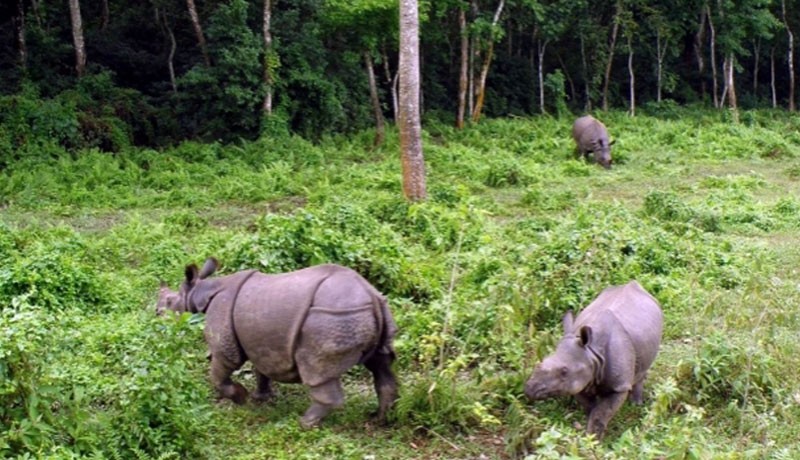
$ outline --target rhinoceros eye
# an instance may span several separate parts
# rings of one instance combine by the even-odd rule
[[[562,377],[566,377],[568,374],[568,369],[566,366],[562,366],[559,370],[559,375]]]

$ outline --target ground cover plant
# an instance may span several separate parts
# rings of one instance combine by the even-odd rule
[[[724,113],[671,108],[667,118],[656,110],[631,118],[619,111],[600,115],[615,140],[612,170],[574,159],[569,117],[542,117],[484,121],[460,131],[431,119],[425,122],[424,141],[430,197],[426,202],[411,205],[401,197],[397,134],[390,130],[385,145],[373,149],[371,133],[325,138],[314,144],[288,134],[230,145],[187,143],[161,151],[125,148],[113,155],[90,150],[69,154],[56,147],[46,155],[27,157],[4,166],[0,179],[0,456],[15,458],[305,458],[795,458],[800,456],[795,428],[800,424],[800,247],[800,146],[795,115],[769,111],[742,112],[737,123]],[[202,316],[154,316],[159,277],[176,286],[186,265],[212,255],[223,261],[222,274],[252,267],[274,273],[331,261],[355,268],[387,295],[400,329],[396,342],[400,396],[388,427],[374,424],[366,415],[376,408],[369,372],[356,368],[346,376],[347,404],[316,430],[302,431],[296,419],[308,403],[304,387],[278,385],[279,397],[269,405],[217,403],[207,376]],[[523,384],[536,362],[550,351],[560,335],[560,318],[567,309],[580,310],[606,286],[635,278],[659,300],[666,316],[662,350],[651,370],[643,407],[625,405],[612,421],[602,443],[583,435],[583,412],[569,399],[530,403],[524,399]],[[252,389],[253,372],[245,367],[236,377]]]

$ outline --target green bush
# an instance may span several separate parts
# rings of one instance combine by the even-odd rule
[[[111,297],[103,281],[97,273],[81,262],[80,255],[85,250],[84,243],[76,239],[71,241],[67,240],[53,244],[37,244],[11,259],[6,259],[0,269],[0,309],[11,303],[12,299],[18,296],[25,296],[29,303],[49,311],[65,310],[75,307],[88,311],[103,311],[108,307]]]

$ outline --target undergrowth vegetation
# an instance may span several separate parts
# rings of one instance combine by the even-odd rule
[[[90,148],[73,156],[60,147],[73,128],[65,123],[63,139],[37,143],[47,152],[29,152],[0,171],[0,451],[2,458],[480,458],[794,458],[800,455],[795,430],[800,421],[800,271],[800,144],[795,117],[781,112],[745,112],[737,125],[724,114],[686,111],[674,116],[607,114],[603,117],[616,142],[612,171],[574,159],[568,118],[488,120],[461,131],[429,120],[424,135],[430,199],[413,205],[401,197],[397,138],[393,131],[384,146],[371,149],[371,133],[321,139],[317,145],[287,134],[234,145],[185,143],[161,152],[122,146],[113,156]],[[400,396],[389,427],[375,426],[367,416],[376,406],[367,372],[357,368],[346,377],[347,404],[315,431],[301,431],[296,419],[309,401],[302,386],[278,386],[279,398],[268,405],[216,403],[208,379],[201,316],[155,317],[153,310],[159,277],[176,286],[186,265],[212,255],[223,261],[222,274],[250,268],[274,273],[332,261],[356,269],[387,295],[400,329],[396,344]],[[636,279],[661,302],[666,318],[662,350],[650,373],[644,407],[622,406],[602,443],[583,434],[583,413],[571,399],[527,403],[521,388],[536,362],[551,351],[560,336],[560,319],[567,310],[580,311],[606,286]],[[247,366],[235,377],[252,389],[255,378]]]

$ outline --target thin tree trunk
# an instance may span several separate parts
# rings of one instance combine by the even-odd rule
[[[488,76],[489,69],[493,55],[494,41],[493,33],[491,33],[488,47],[481,71],[476,102],[472,116],[472,121],[477,122],[480,118],[485,96],[486,81]],[[492,26],[492,30],[497,26],[506,0],[500,0],[498,7],[493,18]]]
[[[264,83],[266,92],[262,106],[262,110],[265,115],[271,115],[273,110],[273,78],[271,62],[272,62],[272,47],[271,24],[271,10],[272,4],[271,0],[264,0],[263,9],[263,17],[262,28],[264,47]],[[372,71],[372,64],[370,58],[369,65],[370,77],[374,80],[374,75]]]
[[[200,47],[204,60],[206,66],[210,66],[211,62],[201,24],[194,0],[187,0],[187,7],[194,30],[197,40],[199,48]]]
[[[426,187],[425,166],[422,147],[419,96],[420,85],[419,52],[419,25],[417,0],[400,0],[400,19],[399,92],[399,115],[398,126],[400,134],[400,141],[403,182],[403,189],[406,199],[413,201],[420,201],[426,198]]]
[[[783,22],[787,32],[788,38],[788,46],[787,57],[789,76],[789,111],[795,111],[795,76],[793,59],[794,51],[794,41],[793,34],[789,25],[787,18],[785,0],[781,0],[781,5]]]
[[[161,12],[159,15],[159,9],[156,7],[156,21],[162,25],[164,31],[170,40],[170,50],[167,63],[173,94],[177,94],[177,88],[174,67],[174,57],[176,49],[176,42],[174,34],[167,18],[166,12]]]
[[[632,39],[629,35],[628,40],[628,50],[629,48],[628,59],[629,82],[630,88],[630,114],[632,117],[635,116],[635,110],[636,106],[635,101],[635,77],[633,65],[633,60],[634,52],[632,46]]]
[[[698,68],[698,75],[700,82],[700,86],[701,98],[705,99],[706,91],[706,85],[704,72],[705,66],[703,55],[703,44],[705,40],[706,20],[707,19],[706,12],[706,7],[705,4],[700,13],[700,18],[697,33],[695,34],[693,46]]]
[[[722,102],[718,96],[718,83],[716,63],[716,38],[714,25],[712,20],[710,6],[707,6],[707,16],[710,33],[710,56],[712,72],[712,79],[713,101],[715,108],[720,108]]]
[[[457,116],[456,125],[457,129],[463,129],[466,105],[466,100],[468,85],[469,51],[469,39],[466,24],[466,11],[462,8],[459,13],[459,24],[461,51],[460,56],[461,61],[460,66]]]
[[[667,44],[666,42],[662,43],[662,40],[660,30],[656,29],[657,55],[657,102],[661,103],[662,99],[662,90],[663,84],[662,80],[663,76],[663,63],[665,56],[666,52]]]
[[[75,69],[78,77],[82,77],[84,74],[87,60],[86,55],[83,31],[81,14],[79,0],[69,0],[70,17],[71,21],[73,41],[76,59]]]
[[[611,39],[609,46],[608,60],[607,61],[604,77],[603,93],[602,98],[602,103],[603,111],[608,111],[608,90],[616,42],[619,26],[619,17],[621,13],[622,6],[621,1],[618,1],[616,5],[616,13],[613,20]]]
[[[753,77],[753,95],[757,101],[758,95],[758,76],[760,56],[761,42],[761,37],[759,37],[754,44],[754,54]]]
[[[393,120],[397,121],[398,113],[397,86],[397,75],[396,73],[393,79],[390,69],[388,56],[384,48],[382,54],[383,60],[383,64],[385,79],[385,83],[389,86],[392,102],[393,116]]]
[[[735,58],[732,52],[727,55],[723,67],[725,70],[725,84],[728,100],[729,107],[734,111],[734,119],[738,122],[738,106],[737,97],[735,89],[734,71],[735,65]]]
[[[104,31],[106,30],[108,26],[110,21],[110,17],[109,0],[102,0],[101,26],[101,30]]]
[[[370,96],[374,114],[376,126],[376,134],[373,143],[374,146],[379,146],[385,141],[385,122],[380,102],[371,54],[368,50],[364,52],[365,65],[368,77]]]
[[[576,91],[575,87],[574,82],[568,71],[568,69],[563,60],[560,53],[556,53],[557,58],[562,69],[565,77],[569,85],[570,91],[570,100],[576,100]]]
[[[469,39],[469,68],[468,83],[467,104],[468,114],[472,114],[474,109],[475,95],[475,62],[480,58],[480,51],[476,45],[476,37],[472,34]],[[478,5],[477,0],[470,0],[470,6],[472,17],[478,17]]]
[[[589,73],[585,50],[585,42],[584,37],[582,31],[580,34],[580,45],[582,62],[582,66],[584,73],[584,83],[585,99],[584,109],[587,113],[592,110],[592,106],[590,90]]]
[[[25,17],[24,0],[17,0],[17,10],[16,14],[12,19],[14,25],[16,36],[18,55],[20,68],[24,71],[27,69],[28,54],[26,40],[26,30]]]
[[[771,50],[770,57],[770,81],[771,93],[772,107],[777,109],[777,100],[775,78],[775,59],[774,55],[775,51],[774,45]]]
[[[543,61],[545,53],[549,40],[540,40],[537,47],[538,65],[539,98],[540,106],[540,112],[545,114],[545,108],[543,70]]]
[[[40,29],[42,28],[42,24],[38,0],[31,0],[31,8],[33,13],[36,20],[37,25]]]

